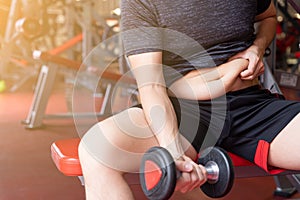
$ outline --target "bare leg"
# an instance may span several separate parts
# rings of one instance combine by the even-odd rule
[[[79,150],[81,163],[85,181],[85,187],[86,199],[89,200],[112,199],[112,200],[117,199],[134,199],[130,189],[123,178],[122,173],[107,167],[101,163],[94,159],[94,158],[85,148],[80,145]],[[112,184],[116,182],[118,184]]]
[[[156,140],[149,135],[153,135],[150,130],[146,128],[146,122],[142,116],[143,114],[141,110],[137,109],[129,109],[127,118],[122,119],[124,115],[126,118],[126,114],[122,113],[97,124],[88,131],[82,139],[79,148],[79,155],[85,181],[86,196],[88,200],[105,199],[133,199],[133,196],[129,187],[123,178],[123,173],[127,171],[137,171],[140,157],[141,156],[135,153],[142,153],[148,148],[157,144]],[[143,133],[142,137],[146,138],[141,140],[136,132],[137,138],[134,137],[135,132],[127,133],[128,129],[132,128],[134,130],[134,125],[141,128],[145,127]],[[122,123],[126,123],[127,120],[132,121],[126,126],[122,127]],[[137,131],[140,128],[136,128]]]
[[[132,108],[114,116],[97,124],[88,131],[84,137],[83,137],[79,147],[79,155],[85,180],[86,196],[88,200],[101,199],[124,199],[129,200],[134,198],[129,187],[123,178],[124,172],[138,172],[141,157],[146,150],[153,146],[157,146],[158,144],[147,124],[142,110],[138,108]],[[188,155],[195,157],[197,152],[191,147],[190,147]],[[186,149],[189,145],[186,143]]]
[[[281,132],[270,144],[270,148],[268,160],[268,164],[272,166],[293,170],[300,170],[300,132],[299,134],[300,126],[300,114],[298,114]]]

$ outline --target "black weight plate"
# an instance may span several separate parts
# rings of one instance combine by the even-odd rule
[[[176,183],[176,169],[174,161],[170,153],[165,149],[161,147],[152,147],[143,156],[140,168],[140,180],[141,186],[146,197],[151,200],[165,200],[170,198],[173,193],[175,189]],[[145,165],[146,161],[151,161],[153,162],[160,167],[162,174],[162,176],[160,180],[157,184],[156,186],[149,190],[147,189],[145,177]]]
[[[202,152],[198,160],[198,164],[200,164],[204,166],[208,161],[212,161],[216,162],[219,168],[219,179],[214,183],[209,183],[209,181],[208,181],[200,187],[203,192],[208,196],[212,198],[219,198],[224,196],[228,194],[231,189],[233,185],[234,178],[234,174],[233,165],[231,160],[229,156],[226,152],[226,151],[218,147],[209,147]]]

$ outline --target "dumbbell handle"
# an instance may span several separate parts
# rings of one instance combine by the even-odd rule
[[[219,177],[219,171],[220,173],[219,167],[216,162],[212,161],[208,161],[206,165],[205,164],[205,168],[207,172],[207,181],[211,184],[216,183],[218,181]]]
[[[216,162],[212,161],[208,161],[205,166],[204,166],[207,173],[207,182],[211,184],[213,184],[217,182],[219,178],[219,171],[220,171],[218,166]],[[178,179],[181,175],[181,172],[177,170],[176,173],[177,173],[177,177]]]

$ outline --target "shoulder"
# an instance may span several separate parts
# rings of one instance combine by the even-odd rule
[[[135,7],[135,9],[144,8],[151,8],[155,5],[157,1],[153,0],[149,1],[151,0],[121,0],[121,8],[130,8],[130,7],[134,9]]]

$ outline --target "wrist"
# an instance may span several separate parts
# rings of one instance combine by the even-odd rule
[[[265,49],[268,47],[264,47],[266,46],[262,44],[262,41],[261,43],[257,42],[254,42],[252,46],[250,47],[254,53],[260,57],[264,57],[263,56],[265,52]]]
[[[165,148],[169,151],[172,156],[174,160],[180,160],[184,154],[182,150],[177,150],[179,149],[174,150],[171,148],[167,148],[169,147]]]
[[[261,36],[259,38],[258,36],[255,40],[254,39],[253,46],[255,46],[261,55],[265,55],[264,54],[266,50],[269,46],[271,41],[270,40],[269,38],[268,40],[266,36]]]
[[[168,140],[168,142],[160,141],[160,146],[161,146],[168,150],[174,159],[174,160],[178,160],[180,158],[184,155],[184,151],[182,146],[177,136],[175,140],[175,138],[172,140]]]

